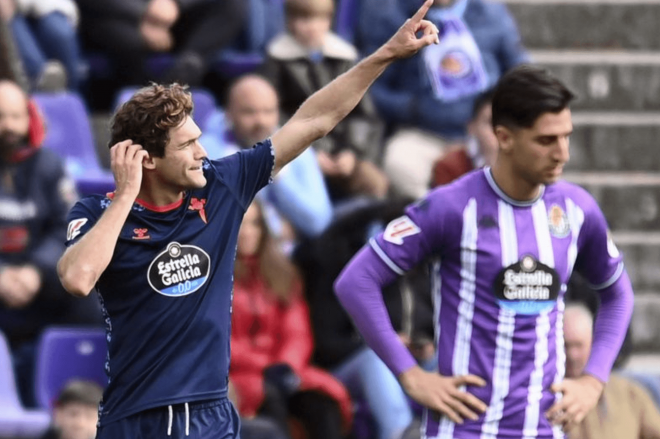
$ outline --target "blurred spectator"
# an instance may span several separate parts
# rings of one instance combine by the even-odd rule
[[[265,75],[273,82],[281,97],[281,107],[286,117],[290,117],[308,97],[354,65],[358,57],[357,50],[349,43],[330,31],[334,10],[333,0],[285,0],[285,19],[288,31],[278,36],[268,45],[266,62],[263,68]],[[358,194],[382,198],[387,194],[388,182],[384,174],[374,163],[379,161],[381,153],[382,124],[378,119],[371,100],[366,96],[354,111],[328,135],[315,143],[319,163],[329,185],[333,199],[339,199]]]
[[[354,400],[364,404],[368,407],[374,425],[377,439],[398,438],[412,421],[412,411],[405,395],[396,378],[378,356],[368,348],[356,329],[352,321],[337,299],[333,289],[333,282],[349,260],[368,240],[392,220],[403,214],[403,210],[409,200],[373,202],[337,219],[321,237],[300,246],[296,253],[296,260],[304,275],[306,293],[310,308],[316,347],[314,359],[317,364],[332,371],[347,387]],[[433,306],[431,300],[428,269],[420,268],[385,288],[383,296],[394,327],[421,365],[433,368],[432,361],[434,354]]]
[[[249,417],[251,418],[242,417],[241,420],[240,435],[241,439],[288,439],[288,434],[284,433],[275,421],[263,416]],[[239,407],[239,402],[235,387],[231,381],[228,382],[228,397],[234,406],[235,407]]]
[[[466,173],[475,169],[485,166],[492,166],[497,158],[498,148],[498,142],[492,126],[492,103],[493,91],[488,91],[479,96],[475,102],[472,117],[468,123],[467,128],[468,136],[464,145],[460,145],[448,151],[443,158],[437,161],[433,168],[431,187],[447,184]]]
[[[641,439],[660,439],[660,413],[647,393],[631,381],[615,373],[612,373],[598,404],[584,419],[582,423],[569,430],[569,439],[618,439],[622,438]],[[568,304],[564,313],[564,331],[566,350],[566,378],[576,378],[582,374],[590,355],[593,331],[593,316],[587,307],[579,303]]]
[[[199,85],[207,70],[209,61],[221,49],[231,44],[243,27],[246,10],[243,0],[89,0],[77,0],[82,15],[81,30],[85,42],[89,44],[89,49],[103,51],[111,55],[116,63],[116,71],[121,81],[133,84],[141,84],[150,79],[145,69],[145,60],[151,53],[173,53],[175,64],[159,79],[169,82],[176,81],[191,85]]]
[[[13,36],[27,74],[33,88],[41,90],[51,91],[67,88],[75,90],[79,87],[80,73],[80,58],[76,27],[78,19],[78,10],[73,0],[2,0],[13,4],[10,20]]]
[[[27,99],[26,94],[13,82],[3,79],[0,83],[0,329],[7,335],[14,359],[18,384],[25,405],[33,405],[32,391],[34,343],[42,328],[51,324],[87,323],[100,324],[102,320],[95,297],[77,299],[65,293],[60,284],[56,271],[56,263],[63,252],[66,233],[66,213],[77,197],[73,181],[67,177],[60,159],[50,150],[39,148],[43,137],[43,126],[36,109]]]
[[[301,293],[301,282],[294,267],[279,250],[268,230],[259,203],[253,203],[246,212],[238,237],[232,322],[230,379],[235,387],[241,416],[248,417],[258,414],[272,418],[286,431],[290,414],[300,420],[311,438],[340,438],[348,428],[352,416],[351,401],[343,385],[329,374],[309,364],[313,346],[308,310]]]
[[[52,426],[40,439],[93,439],[96,435],[98,416],[98,407],[101,400],[103,391],[100,386],[92,382],[77,380],[71,380],[62,390],[54,404]]]
[[[474,100],[480,93],[494,85],[502,74],[512,67],[527,60],[515,23],[503,4],[483,0],[437,0],[425,17],[440,28],[440,44],[427,47],[419,56],[403,60],[385,71],[371,89],[371,94],[381,115],[389,126],[397,129],[385,148],[384,168],[396,193],[415,198],[421,197],[427,190],[433,164],[442,156],[447,142],[464,140],[467,124],[471,117]],[[366,1],[362,14],[370,14],[374,8],[382,8],[373,15],[380,18],[386,10],[391,16],[390,20],[381,19],[379,23],[390,23],[390,27],[384,25],[374,27],[371,21],[361,21],[360,26],[366,27],[361,34],[369,39],[364,49],[369,52],[401,24],[418,3],[410,0],[399,0],[396,6],[389,0],[384,2]]]
[[[225,126],[215,115],[211,120],[201,140],[210,158],[215,159],[223,157],[242,149],[250,148],[274,133],[279,126],[279,104],[277,94],[273,86],[260,76],[247,75],[238,79],[229,90],[226,118],[229,126]],[[298,157],[287,165],[275,178],[272,184],[263,189],[257,196],[274,207],[281,216],[293,225],[294,229],[306,237],[318,236],[328,226],[332,218],[332,207],[326,187],[313,150],[307,149]],[[276,228],[275,220],[269,215],[269,227]],[[277,230],[277,236],[282,231]]]

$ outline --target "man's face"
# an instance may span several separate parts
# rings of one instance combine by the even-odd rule
[[[202,168],[203,160],[207,155],[199,141],[201,131],[189,115],[180,126],[170,129],[170,139],[165,149],[165,155],[161,158],[153,158],[156,168],[155,170],[163,186],[171,188],[173,192],[189,189],[205,187],[206,183]]]
[[[332,23],[332,17],[329,15],[322,14],[306,17],[296,17],[289,19],[289,28],[291,33],[300,44],[306,48],[316,50],[322,48],[327,34],[329,33]]]
[[[243,87],[235,92],[230,101],[227,115],[233,127],[233,132],[242,147],[249,147],[265,139],[273,134],[279,125],[279,105],[276,93],[268,86],[263,85],[253,88]]]
[[[467,128],[469,135],[475,138],[478,144],[480,153],[485,160],[487,166],[492,166],[497,158],[498,148],[498,141],[492,126],[492,107],[490,103],[483,106],[474,119],[469,123]]]
[[[60,407],[55,407],[53,421],[55,426],[61,433],[60,439],[93,439],[96,434],[96,426],[98,418],[98,408],[86,404],[76,403],[68,403]]]
[[[590,355],[592,340],[592,319],[587,315],[587,311],[577,308],[568,308],[565,313],[564,318],[564,334],[566,357],[566,376],[569,378],[574,378],[581,375],[586,365]]]
[[[14,84],[6,81],[0,82],[0,156],[8,157],[13,152],[27,143],[27,139],[29,126],[29,118],[26,98],[20,88]]]
[[[564,165],[569,161],[569,137],[573,130],[570,110],[566,108],[558,113],[546,113],[541,115],[531,128],[521,128],[510,130],[498,126],[498,140],[500,144],[500,155],[511,162],[513,171],[520,178],[531,185],[550,184],[555,182],[560,178]]]

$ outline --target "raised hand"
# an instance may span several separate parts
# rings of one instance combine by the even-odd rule
[[[383,49],[389,51],[391,56],[395,58],[405,58],[413,55],[426,46],[439,43],[438,28],[431,22],[423,19],[429,8],[433,5],[433,0],[426,0],[425,2],[415,14],[403,24],[384,46]],[[421,36],[416,36],[421,31]]]
[[[447,416],[455,423],[462,424],[464,418],[475,420],[479,417],[477,412],[484,413],[487,408],[486,404],[467,392],[459,390],[460,386],[469,385],[482,387],[487,384],[483,379],[474,375],[468,375],[452,377],[443,376],[437,373],[426,372],[417,366],[402,373],[399,377],[402,386],[408,395],[420,404]]]
[[[551,390],[555,393],[562,393],[562,399],[554,404],[545,414],[551,422],[557,425],[561,425],[563,430],[567,432],[576,425],[580,424],[584,418],[596,405],[602,393],[604,385],[601,381],[590,375],[585,375],[572,379],[568,378],[557,384],[553,384]]]
[[[115,179],[117,196],[126,196],[133,200],[137,198],[140,190],[142,179],[142,163],[144,158],[148,157],[148,153],[139,144],[135,144],[130,140],[125,140],[114,145],[110,150],[111,162],[111,168]]]

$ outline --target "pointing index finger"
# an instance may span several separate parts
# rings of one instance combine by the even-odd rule
[[[433,0],[426,0],[424,3],[416,13],[411,17],[411,21],[414,23],[420,23],[425,16],[427,12],[432,5],[433,4]]]

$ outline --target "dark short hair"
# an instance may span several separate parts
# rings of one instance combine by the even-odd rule
[[[55,404],[58,408],[70,404],[75,403],[97,407],[102,398],[103,390],[99,385],[93,382],[75,379],[69,381],[62,390],[56,399]]]
[[[486,107],[487,105],[491,105],[492,103],[495,90],[494,88],[490,88],[477,96],[474,102],[472,111],[471,120],[475,120],[478,116],[482,109]]]
[[[575,96],[564,84],[547,70],[538,66],[526,65],[521,65],[514,68],[501,77],[495,89],[492,106],[492,123],[494,128],[499,125],[511,128],[531,128],[539,117],[546,113],[558,113],[567,108]]]
[[[109,147],[119,142],[129,139],[143,147],[152,157],[163,157],[165,153],[165,148],[169,140],[169,131],[183,123],[187,116],[191,116],[193,109],[193,103],[191,95],[186,86],[174,83],[170,85],[152,84],[139,90],[125,103],[116,112],[111,123],[111,136]]]

